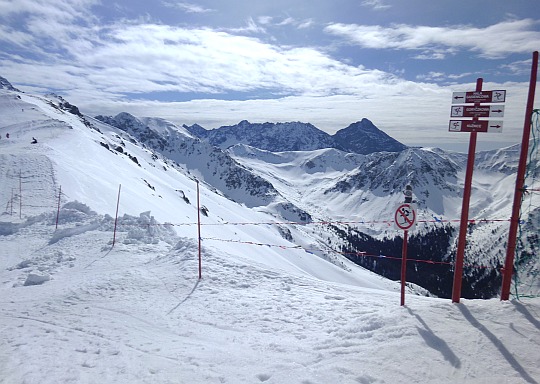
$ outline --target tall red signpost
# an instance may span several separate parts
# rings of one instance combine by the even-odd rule
[[[407,253],[408,231],[415,227],[416,221],[416,207],[411,203],[402,203],[397,208],[394,215],[394,223],[396,228],[404,231],[402,251],[401,280],[401,306],[404,306],[405,302],[405,291],[406,275]]]
[[[502,122],[498,121],[496,122],[479,120],[480,117],[490,117],[491,108],[488,113],[480,103],[504,103],[506,94],[505,90],[482,91],[483,79],[478,77],[476,85],[476,91],[472,92],[453,92],[452,104],[459,104],[463,103],[468,104],[473,103],[474,107],[466,106],[452,106],[451,117],[472,117],[472,120],[450,120],[449,131],[454,132],[470,132],[469,148],[462,205],[462,209],[455,266],[452,295],[452,302],[459,303],[461,294],[462,281],[464,258],[471,190],[477,138],[477,132],[502,132]],[[498,117],[502,117],[504,110],[496,112]]]
[[[501,294],[501,300],[509,300],[511,282],[513,273],[513,267],[517,236],[517,231],[519,224],[519,218],[522,198],[524,191],[525,175],[527,163],[528,145],[529,144],[531,120],[533,112],[533,108],[537,78],[538,64],[538,50],[533,53],[529,90],[524,123],[524,130],[522,138],[520,158],[518,168],[512,213],[510,224],[509,235],[505,265],[503,272],[503,276]]]

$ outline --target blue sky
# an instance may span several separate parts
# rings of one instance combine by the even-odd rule
[[[221,0],[178,1],[172,0],[125,0],[113,1],[85,0],[0,0],[0,74],[23,91],[43,93],[55,92],[77,105],[84,113],[113,115],[125,111],[141,116],[159,116],[181,124],[199,124],[209,129],[236,123],[244,119],[254,122],[305,121],[331,133],[365,117],[392,136],[408,145],[436,146],[466,151],[469,134],[448,132],[452,91],[474,91],[476,78],[483,77],[485,90],[506,89],[507,97],[503,133],[480,134],[478,149],[494,148],[520,142],[533,51],[540,49],[540,17],[538,0],[476,0],[472,1],[378,0],[259,1]]]

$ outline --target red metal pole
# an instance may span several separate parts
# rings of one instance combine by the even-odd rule
[[[510,289],[512,278],[517,235],[517,231],[519,223],[520,210],[524,187],[530,134],[531,118],[532,118],[538,67],[538,51],[534,51],[533,55],[530,81],[527,105],[526,108],[523,134],[522,138],[520,158],[517,175],[512,214],[510,222],[509,236],[505,264],[503,274],[501,293],[501,300],[509,300]]]
[[[477,132],[472,131],[470,135],[469,149],[464,189],[464,194],[462,204],[462,210],[460,222],[460,228],[458,240],[458,246],[456,256],[452,296],[452,302],[459,303],[461,294],[462,281],[464,258],[464,253],[466,242],[466,238],[468,223],[468,217],[472,184],[472,179],[475,159],[475,155],[477,136]],[[478,77],[476,85],[476,91],[478,92],[482,90],[483,79]],[[475,106],[479,106],[479,103],[475,103]],[[478,120],[478,118],[473,118],[473,120]]]
[[[113,240],[112,247],[114,247],[115,243],[116,233],[118,217],[119,204],[120,198],[121,184],[119,184],[118,196],[117,201],[117,205],[116,209],[115,220],[113,236]]]
[[[404,306],[405,302],[405,291],[406,275],[407,253],[407,249],[408,231],[406,230],[405,229],[404,234],[402,249],[402,255],[401,276],[401,306]]]
[[[199,182],[197,179],[197,198],[198,226],[198,249],[199,275],[199,279],[203,278],[202,277],[202,268],[201,247],[201,229],[200,208],[200,199],[199,186]]]

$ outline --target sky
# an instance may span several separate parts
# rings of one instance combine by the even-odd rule
[[[477,149],[499,148],[521,142],[533,52],[540,49],[540,18],[537,13],[538,0],[496,0],[429,2],[419,0],[245,1],[190,1],[8,0],[0,0],[0,74],[21,90],[40,93],[55,92],[78,106],[82,112],[91,115],[114,115],[124,111],[139,116],[163,117],[177,124],[198,124],[210,129],[247,120],[254,122],[306,121],[331,134],[365,117],[388,134],[407,145],[434,146],[466,152],[470,134],[449,131],[452,92],[475,91],[477,78],[483,78],[483,90],[507,90],[503,132],[479,134]]]

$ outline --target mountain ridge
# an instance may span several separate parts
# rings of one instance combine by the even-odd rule
[[[369,120],[365,118],[360,121],[353,123],[331,135],[319,129],[310,123],[296,122],[274,123],[254,123],[244,120],[235,125],[225,126],[210,130],[206,130],[199,125],[182,126],[194,135],[206,140],[211,144],[224,149],[237,144],[244,144],[261,149],[274,152],[297,151],[305,151],[329,148],[333,148],[348,152],[364,154],[376,152],[399,152],[407,148],[407,147],[380,130]]]

